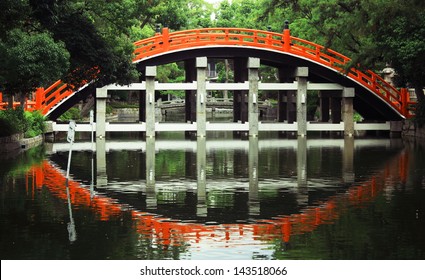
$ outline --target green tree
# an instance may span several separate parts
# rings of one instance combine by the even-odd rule
[[[263,1],[249,0],[234,0],[230,2],[225,0],[220,3],[219,8],[215,11],[216,17],[215,22],[215,26],[220,27],[233,27],[255,29],[265,29],[267,25],[265,25],[263,20],[260,20],[260,16],[262,15],[263,11]]]
[[[62,79],[73,86],[78,87],[94,78],[99,85],[115,82],[122,84],[128,83],[138,76],[131,59],[133,47],[123,31],[130,29],[131,22],[125,22],[124,16],[115,17],[112,7],[120,2],[125,3],[130,1],[109,1],[103,5],[103,9],[93,10],[101,7],[87,5],[89,1],[69,0],[24,0],[20,1],[4,0],[0,5],[2,12],[0,16],[0,61],[3,66],[0,71],[0,84],[1,90],[8,94],[15,94],[28,95],[37,87],[51,83],[58,79]]]
[[[118,1],[109,1],[102,6],[91,4],[87,1],[69,0],[39,0],[30,2],[34,21],[39,23],[43,28],[52,32],[54,38],[64,42],[71,56],[70,59],[71,67],[64,80],[68,83],[78,87],[87,81],[95,79],[99,86],[111,83],[128,84],[138,76],[131,59],[133,50],[131,42],[123,35],[131,24],[124,21],[123,16],[119,17],[114,14]]]
[[[68,70],[69,64],[69,55],[63,43],[55,40],[46,32],[41,33],[29,34],[18,29],[14,29],[7,33],[7,39],[0,41],[0,65],[3,65],[0,69],[0,86],[2,91],[9,96],[14,96],[18,95],[20,100],[23,101],[25,96],[32,92],[38,87],[45,86],[61,76]]]
[[[160,65],[158,68],[157,78],[159,82],[168,83],[179,83],[184,82],[185,79],[185,75],[183,65],[180,65],[176,63],[169,63],[171,64]],[[173,95],[177,97],[184,98],[185,92],[183,91],[174,90],[172,91],[161,91],[161,95],[166,95],[168,94]]]
[[[425,66],[423,62],[425,58],[425,10],[425,2],[416,0],[388,0],[384,1],[378,0],[272,0],[268,2],[267,16],[273,15],[273,11],[280,10],[291,11],[293,19],[291,27],[295,26],[299,36],[323,44],[350,57],[352,61],[347,67],[355,65],[364,68],[381,70],[388,62],[395,68],[399,78],[398,85],[403,86],[409,85],[415,88],[416,94],[422,103],[425,98],[423,91],[425,76]]]

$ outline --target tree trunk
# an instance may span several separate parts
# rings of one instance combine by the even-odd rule
[[[9,94],[7,100],[8,98],[8,107],[9,109],[13,109],[13,107],[14,99],[15,99],[13,94]]]
[[[20,92],[18,95],[19,100],[20,104],[19,106],[24,110],[25,110],[26,106],[26,95]]]
[[[424,90],[422,86],[423,85],[415,85],[415,93],[417,97],[418,102],[424,102],[425,100],[425,95]]]
[[[88,116],[91,109],[94,109],[95,99],[93,96],[94,95],[90,95],[85,101],[80,113],[82,117]]]

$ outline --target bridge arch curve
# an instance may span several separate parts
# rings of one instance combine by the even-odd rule
[[[372,92],[360,84],[340,72],[316,63],[316,62],[297,56],[285,53],[264,49],[250,47],[232,46],[208,46],[204,47],[194,48],[169,52],[145,59],[137,62],[139,71],[143,73],[146,66],[156,66],[169,63],[187,60],[203,56],[210,58],[241,58],[256,57],[260,58],[262,64],[279,68],[282,67],[309,67],[309,81],[320,82],[328,82],[337,83],[345,87],[351,87],[355,88],[356,94],[356,98],[354,98],[354,106],[355,110],[365,117],[372,120],[399,120],[403,118],[399,111],[394,108],[380,96]]]
[[[170,33],[166,27],[162,33],[158,33],[154,36],[134,43],[135,47],[133,62],[137,64],[139,71],[143,72],[146,66],[153,66],[195,58],[200,56],[215,58],[260,57],[261,63],[276,67],[291,66],[302,66],[309,67],[309,81],[324,81],[338,83],[345,87],[354,87],[356,92],[354,100],[354,109],[368,119],[381,120],[399,120],[407,117],[407,92],[397,89],[387,83],[378,75],[371,71],[362,71],[352,68],[346,73],[342,72],[343,66],[350,61],[348,57],[311,42],[291,36],[289,30],[285,29],[283,33],[276,33],[258,30],[231,28],[212,28],[181,31]],[[44,106],[43,113],[53,120],[77,102],[85,97],[95,89],[90,85],[76,92],[65,91],[62,84],[58,81],[46,90],[40,91],[38,97],[54,96],[48,104]],[[45,101],[37,101],[41,104]]]

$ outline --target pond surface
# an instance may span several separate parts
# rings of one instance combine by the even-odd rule
[[[131,137],[98,141],[94,146],[82,140],[73,145],[69,181],[65,179],[69,152],[69,143],[47,143],[43,146],[18,155],[3,156],[0,171],[0,259],[236,259],[425,259],[425,150],[423,146],[403,142],[399,139],[322,139],[294,140],[262,137],[248,140],[233,139],[232,135],[219,134],[202,139],[188,140],[179,135],[161,134],[154,140]]]

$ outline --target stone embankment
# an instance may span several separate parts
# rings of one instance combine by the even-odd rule
[[[23,138],[23,134],[14,134],[14,135],[6,137],[0,137],[0,154],[13,153],[18,153],[22,151],[26,150],[39,145],[43,142],[43,136],[41,135],[31,138]]]
[[[407,138],[416,139],[420,141],[425,141],[425,126],[419,127],[418,127],[413,123],[415,122],[409,121],[408,120],[403,122],[402,135],[403,138]]]

